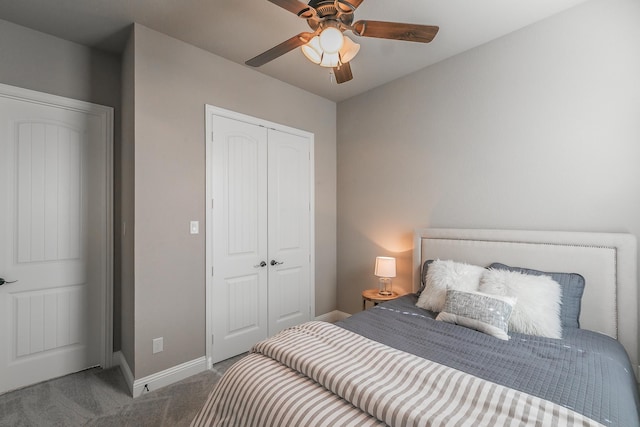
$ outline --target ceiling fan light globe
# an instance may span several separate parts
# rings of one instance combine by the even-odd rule
[[[357,54],[359,52],[360,46],[359,44],[354,42],[348,37],[344,35],[344,42],[343,46],[340,50],[340,59],[342,63],[347,63],[351,61]]]
[[[327,53],[325,52],[322,57],[322,60],[320,64],[321,66],[330,68],[337,67],[339,64],[339,56],[338,52],[332,53]]]
[[[320,46],[319,37],[315,36],[306,44],[300,47],[303,53],[307,59],[316,64],[320,64],[322,59],[322,50]]]
[[[320,46],[324,52],[329,54],[338,53],[342,47],[344,43],[344,37],[341,31],[334,27],[326,27],[321,33],[319,37],[319,42]]]

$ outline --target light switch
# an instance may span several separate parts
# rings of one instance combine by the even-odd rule
[[[190,224],[190,234],[198,234],[199,232],[199,222],[197,221],[191,221]]]

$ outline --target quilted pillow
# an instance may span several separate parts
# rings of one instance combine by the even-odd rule
[[[454,290],[448,290],[446,293],[446,301],[443,310],[435,319],[463,326],[482,332],[502,340],[509,340],[508,331],[509,318],[516,303],[516,298],[504,297],[476,292],[462,292]]]
[[[579,274],[575,273],[545,272],[536,270],[518,267],[512,267],[499,263],[492,263],[489,268],[513,271],[517,271],[523,273],[537,276],[544,275],[549,276],[554,280],[559,283],[561,290],[561,300],[560,317],[563,328],[580,328],[579,320],[581,309],[581,301],[585,287],[585,278]]]
[[[526,334],[554,338],[562,338],[562,330],[560,316],[560,285],[548,276],[535,276],[513,271],[494,269],[489,269],[484,272],[480,281],[479,291],[490,294],[513,297],[517,297],[517,302],[514,308],[509,321],[509,330]]]
[[[417,301],[416,306],[436,312],[440,312],[444,306],[446,298],[446,291],[450,289],[469,292],[477,291],[482,274],[485,269],[483,267],[457,262],[450,260],[437,260],[429,265],[426,277],[424,289]]]

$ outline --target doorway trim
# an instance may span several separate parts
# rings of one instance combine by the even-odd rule
[[[36,104],[61,108],[97,117],[101,124],[101,138],[105,148],[105,154],[106,184],[104,201],[106,212],[104,259],[104,270],[101,274],[104,278],[104,286],[100,293],[101,321],[100,357],[101,365],[104,369],[112,367],[113,361],[113,213],[113,129],[114,115],[113,108],[70,98],[45,93],[0,83],[0,97],[18,100]]]
[[[248,123],[259,126],[309,138],[311,142],[310,157],[310,174],[311,178],[309,183],[311,196],[309,201],[311,226],[309,240],[309,247],[311,256],[309,270],[310,283],[309,296],[309,320],[315,319],[315,190],[314,133],[279,124],[205,103],[205,137],[206,177],[205,206],[206,212],[205,219],[206,223],[205,274],[205,315],[206,319],[205,340],[205,351],[208,370],[212,368],[212,344],[213,336],[212,313],[213,307],[211,303],[213,280],[212,274],[213,270],[213,244],[211,237],[213,222],[212,214],[213,192],[211,185],[211,178],[212,170],[211,159],[213,140],[213,130],[210,117],[214,115]]]

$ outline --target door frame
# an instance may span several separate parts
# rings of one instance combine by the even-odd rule
[[[100,359],[101,365],[104,369],[112,367],[113,361],[113,236],[113,129],[114,115],[113,108],[70,98],[45,93],[0,83],[0,97],[64,109],[94,116],[100,120],[101,126],[101,139],[105,149],[105,166],[106,174],[105,203],[106,213],[104,259],[104,270],[102,274],[104,281],[103,288],[100,293],[101,323],[100,340]]]
[[[211,160],[213,140],[213,128],[211,116],[215,115],[275,130],[308,138],[310,142],[310,177],[309,183],[310,205],[310,224],[311,222],[309,241],[310,254],[309,283],[309,313],[310,319],[315,319],[315,202],[314,133],[294,128],[211,105],[205,103],[205,150],[206,160],[205,231],[206,235],[205,264],[205,276],[206,288],[205,292],[206,306],[205,348],[208,369],[212,369],[212,351],[213,337],[212,312],[213,308],[211,303],[213,280],[213,243],[211,237],[213,222],[212,214],[213,208],[213,197],[211,185],[212,173],[212,167]]]

